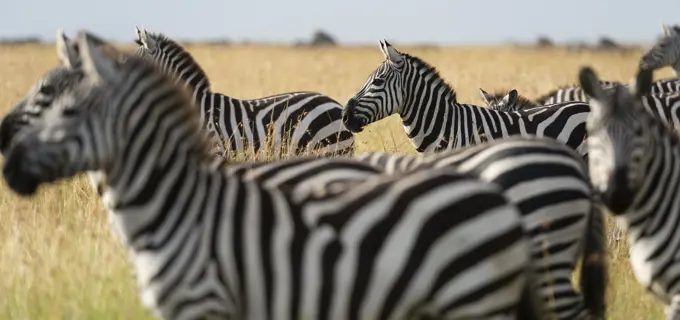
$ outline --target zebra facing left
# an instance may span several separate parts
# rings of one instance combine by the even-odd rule
[[[241,152],[246,149],[255,152],[269,148],[297,153],[315,150],[328,154],[348,154],[353,152],[354,138],[352,133],[345,129],[342,123],[342,114],[343,106],[329,96],[316,92],[304,91],[284,93],[252,100],[239,99],[212,91],[208,77],[190,53],[178,43],[161,33],[152,33],[136,27],[137,54],[154,62],[191,91],[204,126],[209,136],[217,140],[220,151],[234,151]]]
[[[649,50],[641,57],[639,67],[645,69],[655,70],[665,67],[672,67],[676,77],[680,77],[680,25],[669,26],[664,24],[663,27],[663,34]]]
[[[225,318],[254,319],[377,319],[403,319],[408,317],[447,318],[542,319],[529,287],[531,281],[529,248],[516,206],[510,205],[497,186],[448,170],[424,170],[401,176],[375,178],[341,192],[300,194],[263,186],[258,182],[233,176],[210,166],[207,142],[190,96],[155,66],[132,55],[123,64],[108,56],[117,50],[86,31],[78,34],[85,81],[92,83],[92,87],[72,89],[49,121],[37,122],[11,146],[2,172],[10,188],[24,195],[33,194],[41,184],[57,181],[87,170],[103,170],[108,177],[104,196],[111,216],[122,233],[136,272],[143,303],[159,317],[166,319]]]
[[[653,73],[651,69],[639,69],[634,85],[629,88],[619,86],[611,90],[603,90],[598,83],[598,77],[590,67],[584,67],[579,75],[581,85],[590,98],[592,110],[588,117],[587,125],[589,133],[588,142],[591,154],[588,161],[590,177],[594,187],[600,194],[602,200],[627,234],[632,270],[639,284],[665,304],[667,311],[667,319],[674,320],[680,319],[680,234],[680,141],[676,131],[648,113],[641,105],[640,98],[650,91]]]
[[[524,110],[517,112],[505,112],[468,104],[462,104],[457,101],[455,91],[442,79],[437,70],[419,58],[398,51],[386,41],[380,41],[380,48],[386,60],[368,77],[363,86],[354,97],[348,100],[343,117],[344,124],[351,131],[356,133],[362,131],[365,126],[394,114],[400,114],[407,135],[418,152],[450,150],[481,143],[483,139],[491,141],[515,135],[527,136],[532,135],[550,137],[568,145],[584,156],[588,153],[585,147],[585,120],[590,106],[580,102],[558,104],[534,110]]]

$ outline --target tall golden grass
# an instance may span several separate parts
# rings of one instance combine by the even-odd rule
[[[3,183],[0,189],[0,319],[151,319],[150,314],[141,307],[134,280],[127,263],[125,252],[110,232],[104,211],[85,177],[80,177],[41,190],[37,196],[30,200],[17,197]],[[383,58],[376,44],[373,48],[304,48],[239,46],[234,47],[197,46],[188,48],[207,72],[216,91],[240,98],[253,98],[295,90],[311,90],[325,93],[343,102],[353,95]],[[459,101],[483,105],[477,90],[517,89],[524,96],[534,98],[560,85],[575,83],[579,66],[592,65],[603,79],[627,81],[633,76],[640,52],[624,53],[569,52],[561,50],[539,50],[501,47],[489,48],[409,48],[396,45],[398,49],[418,56],[436,66],[442,75],[457,90]],[[608,290],[608,319],[660,319],[663,315],[661,305],[649,297],[633,278],[628,262],[624,239],[610,238],[610,284]],[[7,46],[0,49],[0,115],[4,113],[25,94],[38,77],[57,63],[53,46]],[[404,133],[398,118],[392,117],[385,121],[371,125],[355,139],[357,152],[382,150],[408,154],[415,151]],[[657,78],[670,76],[670,72],[666,70],[657,74]]]

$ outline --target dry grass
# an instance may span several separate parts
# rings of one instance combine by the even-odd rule
[[[18,198],[2,184],[0,197],[0,318],[5,319],[132,319],[149,318],[149,314],[140,306],[134,282],[127,265],[125,253],[109,231],[104,211],[84,178],[43,189],[33,201]],[[293,90],[313,90],[326,93],[344,103],[363,83],[365,78],[381,61],[382,57],[377,47],[348,49],[297,49],[278,47],[189,47],[210,76],[215,90],[242,98],[252,98]],[[640,53],[617,54],[607,53],[572,53],[556,50],[536,51],[525,49],[501,48],[427,49],[396,47],[419,56],[438,67],[443,77],[458,90],[459,101],[482,104],[477,88],[489,90],[514,87],[523,95],[533,98],[559,85],[574,83],[579,67],[585,64],[593,65],[601,78],[626,81],[632,77]],[[57,63],[53,47],[24,46],[20,47],[0,47],[0,107],[1,115],[22,96],[39,76]],[[629,267],[625,248],[613,243],[610,247],[609,319],[662,319],[662,308],[636,284]],[[385,150],[395,152],[414,152],[396,117],[370,126],[357,139],[358,151]],[[670,72],[664,70],[657,77],[670,77]]]

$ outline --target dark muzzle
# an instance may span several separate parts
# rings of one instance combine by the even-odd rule
[[[627,175],[627,170],[624,168],[618,168],[610,178],[607,189],[602,195],[602,201],[609,209],[614,214],[621,214],[626,212],[631,206],[635,196],[629,185]]]
[[[355,116],[355,111],[357,104],[357,100],[352,98],[348,100],[348,102],[343,110],[342,119],[344,125],[349,131],[353,133],[357,133],[362,131],[365,124],[363,121]]]
[[[34,194],[41,183],[39,177],[28,170],[27,171],[26,150],[29,150],[21,144],[17,144],[15,147],[9,150],[8,154],[5,154],[5,159],[3,167],[3,175],[7,184],[13,191],[22,196],[30,196]]]

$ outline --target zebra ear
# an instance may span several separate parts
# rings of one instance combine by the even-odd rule
[[[631,95],[637,98],[649,94],[651,91],[652,82],[653,78],[653,69],[639,69],[635,79],[632,80],[629,86]]]
[[[381,50],[383,53],[385,57],[385,59],[393,63],[397,64],[401,63],[403,58],[402,57],[400,53],[385,40],[381,40]]]
[[[678,31],[675,26],[671,26],[667,24],[662,24],[663,34],[665,36],[670,36],[677,35],[678,33]]]
[[[493,99],[486,91],[481,88],[479,88],[479,91],[481,99],[482,99],[487,106],[491,106],[491,103]]]
[[[73,69],[79,65],[79,57],[70,39],[64,34],[63,29],[58,29],[56,36],[56,41],[55,45],[58,58],[65,67]]]
[[[86,31],[80,31],[77,37],[78,45],[81,52],[82,62],[82,66],[86,76],[96,83],[100,81],[110,82],[114,82],[119,79],[118,66],[117,58],[122,55],[115,48],[102,39]]]
[[[511,89],[508,94],[504,96],[503,101],[504,104],[507,105],[512,105],[516,104],[518,96],[518,93],[516,89]]]
[[[598,99],[602,97],[603,92],[598,78],[594,71],[588,66],[582,67],[579,73],[579,79],[580,85],[586,94],[591,98]]]
[[[136,26],[135,25],[136,38],[135,43],[136,43],[141,46],[142,46],[151,51],[155,50],[157,46],[156,47],[156,42],[153,38],[149,36],[148,32],[142,27],[141,29]]]

